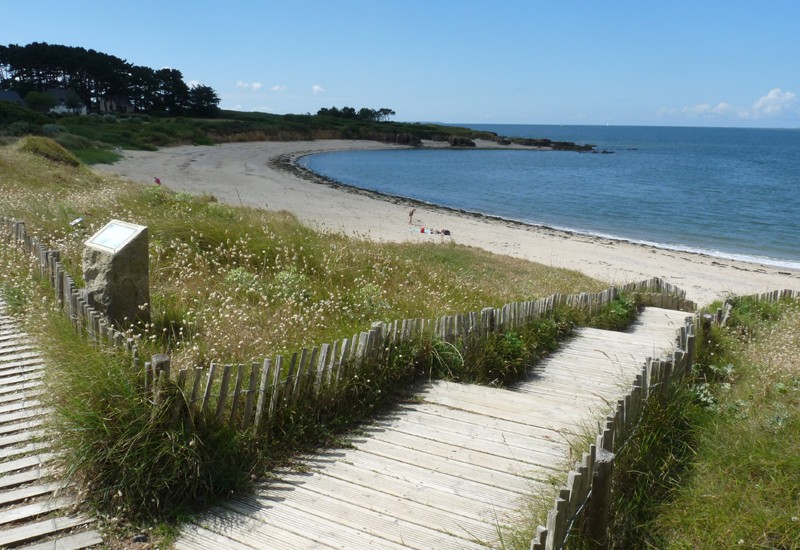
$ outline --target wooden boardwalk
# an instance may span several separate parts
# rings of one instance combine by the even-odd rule
[[[46,411],[39,402],[44,363],[14,320],[4,315],[4,303],[0,299],[0,548],[63,549],[87,548],[101,544],[103,540],[92,527],[94,519],[73,512],[76,501],[51,468],[52,455],[46,434],[42,427],[42,419]]]
[[[594,435],[597,423],[624,394],[649,357],[658,357],[671,351],[687,313],[648,307],[631,329],[625,334],[586,328],[533,370],[527,380],[510,390],[442,382],[430,383],[414,400],[368,426],[351,439],[352,447],[324,451],[307,459],[303,468],[276,472],[276,479],[260,482],[252,494],[235,497],[185,527],[175,546],[180,549],[243,548],[304,549],[308,548],[453,549],[483,548],[498,542],[498,526],[511,522],[527,497],[543,493],[550,495],[550,479],[561,484],[575,459],[569,457],[571,437],[589,427]]]

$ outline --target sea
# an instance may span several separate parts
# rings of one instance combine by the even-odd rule
[[[349,151],[313,154],[299,160],[303,166],[338,183],[469,212],[474,212],[529,224],[665,248],[800,270],[800,129],[701,128],[689,127],[510,125],[462,124],[468,127],[507,136],[541,138],[595,145],[595,152],[456,149],[412,149]]]

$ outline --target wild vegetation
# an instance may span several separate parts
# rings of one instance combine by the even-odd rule
[[[676,388],[669,402],[650,402],[635,438],[618,456],[610,533],[613,548],[797,548],[800,544],[800,396],[800,363],[796,354],[800,346],[800,304],[794,302],[772,303],[736,298],[732,316],[726,327],[708,326],[698,336],[698,350],[691,380],[685,386]]]
[[[368,328],[371,321],[440,316],[552,294],[602,290],[606,285],[575,272],[549,268],[454,244],[380,244],[309,230],[290,214],[229,207],[208,196],[195,197],[98,174],[75,162],[72,154],[51,140],[30,137],[0,150],[0,213],[25,221],[28,229],[49,246],[61,251],[64,265],[78,282],[82,278],[81,255],[83,241],[111,217],[148,225],[151,233],[151,323],[132,327],[129,333],[146,357],[155,352],[170,353],[174,367],[208,365],[210,361],[242,362],[331,340]],[[63,437],[65,467],[86,484],[87,493],[102,511],[134,517],[174,517],[189,507],[226,494],[246,484],[251,476],[300,449],[331,441],[342,429],[401,397],[417,375],[502,384],[511,382],[538,356],[553,348],[574,324],[591,321],[568,312],[497,337],[467,362],[433,340],[420,339],[401,349],[383,366],[339,393],[286,412],[269,438],[210,424],[191,432],[165,421],[170,402],[155,411],[142,392],[143,373],[131,368],[130,359],[92,348],[51,309],[50,293],[23,253],[5,245],[0,247],[1,291],[11,310],[24,315],[41,337],[52,364],[49,396],[58,413],[53,420]],[[630,300],[610,307],[597,322],[618,323],[636,309]]]

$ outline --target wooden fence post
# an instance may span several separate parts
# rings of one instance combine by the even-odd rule
[[[611,481],[613,470],[614,454],[599,447],[596,453],[592,482],[591,495],[586,513],[586,534],[589,547],[595,549],[606,549],[608,544],[607,535],[608,520],[611,492]]]

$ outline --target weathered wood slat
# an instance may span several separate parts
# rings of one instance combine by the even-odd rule
[[[458,534],[459,538],[468,537],[469,541],[476,537],[487,540],[495,536],[494,527],[488,524],[477,514],[472,515],[468,512],[475,508],[475,501],[464,501],[463,506],[469,506],[463,513],[454,513],[457,509],[444,510],[430,506],[427,502],[399,496],[391,493],[382,491],[383,487],[366,487],[351,483],[343,484],[336,478],[320,474],[314,474],[313,482],[307,482],[307,476],[287,474],[280,481],[274,482],[259,491],[259,495],[273,496],[277,498],[283,493],[296,490],[307,490],[310,495],[319,494],[334,499],[339,499],[351,505],[364,507],[388,515],[395,515],[408,523],[429,527],[433,526],[438,530]]]
[[[42,404],[38,399],[32,398],[34,399],[20,399],[0,406],[0,417],[1,417],[7,414],[12,414],[25,409],[36,409],[47,413],[47,409],[44,409]]]
[[[398,434],[420,439],[416,446],[420,448],[425,448],[429,441],[436,441],[450,445],[459,446],[464,449],[481,452],[490,455],[512,459],[521,463],[554,470],[558,469],[563,462],[561,448],[556,452],[548,449],[534,448],[538,440],[526,439],[532,445],[524,445],[519,442],[509,441],[500,436],[495,441],[477,436],[465,437],[464,432],[459,431],[457,426],[451,424],[431,425],[425,422],[415,422],[408,416],[404,416],[402,420],[388,421],[378,421],[372,426],[363,429],[367,434],[374,438],[393,437]]]
[[[75,504],[75,500],[70,497],[60,497],[43,500],[32,504],[4,509],[0,517],[0,526],[11,523],[28,519],[46,514],[69,507]]]
[[[374,533],[376,537],[381,539],[380,546],[384,546],[384,541],[390,541],[405,548],[470,549],[485,549],[484,545],[478,544],[466,538],[464,533],[450,533],[449,537],[443,538],[434,524],[414,523],[396,513],[384,513],[372,507],[357,505],[322,492],[311,492],[302,485],[293,487],[292,498],[282,501],[287,505],[311,518],[328,520],[356,530]],[[260,499],[280,498],[281,491],[273,491],[267,490],[258,495]]]
[[[38,439],[45,437],[46,433],[44,430],[31,428],[8,435],[0,436],[0,448],[18,444]]]
[[[50,447],[50,442],[33,442],[19,446],[11,446],[0,449],[0,460],[4,460],[12,457],[30,454],[33,453],[44,450]]]
[[[41,468],[31,468],[15,474],[7,474],[0,477],[0,489],[4,489],[17,486],[26,483],[35,482],[52,475],[52,470],[46,466]]]
[[[9,504],[18,502],[39,496],[48,495],[64,487],[63,482],[48,482],[32,485],[28,485],[18,489],[4,491],[0,491],[0,505],[4,506]]]
[[[76,550],[94,547],[103,543],[103,539],[97,531],[93,530],[88,530],[83,532],[64,534],[58,534],[57,538],[37,544],[26,546],[24,550]]]
[[[45,463],[51,460],[55,456],[51,453],[42,453],[40,454],[0,463],[0,474],[3,474],[24,469],[41,467]]]
[[[74,528],[95,521],[84,516],[67,516],[65,517],[57,517],[17,527],[0,532],[0,547],[4,547],[21,544],[26,541],[55,534],[61,531]]]

